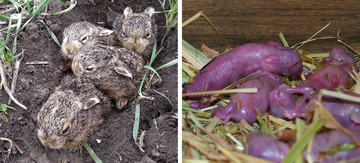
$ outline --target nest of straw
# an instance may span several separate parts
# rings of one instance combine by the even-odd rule
[[[297,140],[294,144],[283,162],[292,162],[296,161],[301,162],[313,162],[309,154],[312,146],[312,142],[314,135],[322,132],[336,129],[342,131],[355,141],[354,147],[359,146],[360,144],[352,134],[345,128],[338,123],[332,115],[321,103],[322,96],[325,95],[356,102],[360,101],[360,97],[350,96],[342,92],[354,92],[360,94],[360,73],[353,72],[351,82],[357,83],[349,89],[339,89],[336,91],[329,91],[325,89],[319,91],[320,94],[318,100],[314,100],[309,103],[312,107],[307,112],[308,118],[304,119],[296,118],[296,122],[283,120],[272,116],[269,111],[262,116],[258,114],[258,121],[253,124],[249,124],[245,121],[238,122],[230,121],[224,124],[219,123],[219,119],[211,114],[212,109],[216,108],[217,104],[200,110],[194,110],[189,107],[190,100],[182,100],[182,154],[183,162],[188,163],[199,162],[271,162],[271,161],[251,156],[246,154],[247,145],[246,140],[248,134],[253,131],[259,131],[283,140]],[[203,45],[202,52],[194,48],[183,40],[183,68],[182,77],[183,85],[187,85],[201,68],[212,59],[203,54],[205,53],[212,57],[218,55],[218,53]],[[305,71],[311,72],[324,63],[320,62],[322,58],[330,57],[328,52],[314,54],[300,48],[306,43],[309,44],[313,41],[321,39],[335,39],[342,44],[350,51],[354,53],[353,57],[358,65],[360,64],[360,53],[343,42],[339,34],[334,37],[321,37],[315,38],[317,33],[307,40],[290,47],[298,51],[301,56]],[[227,90],[212,93],[227,94],[230,96],[212,96],[212,99],[203,99],[203,101],[214,100],[227,104],[233,92]],[[286,76],[282,76],[284,83],[290,86],[294,87],[302,81],[306,79],[302,73],[301,77],[295,78],[290,78]],[[249,75],[231,85],[233,87],[247,80]],[[284,36],[280,33],[280,39],[284,46],[288,46]],[[302,156],[303,150],[307,150],[307,154],[306,159],[297,156]],[[356,159],[351,161],[356,163],[360,159]],[[318,32],[319,34],[326,26]]]

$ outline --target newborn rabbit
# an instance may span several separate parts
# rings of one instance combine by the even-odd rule
[[[66,28],[64,29],[63,36],[63,41],[61,47],[62,55],[66,62],[67,63],[60,68],[64,71],[66,71],[70,69],[72,60],[74,56],[78,53],[79,49],[80,49],[85,46],[106,45],[114,45],[119,44],[119,42],[116,37],[114,31],[100,27],[98,27],[88,22],[84,21],[85,22],[77,22],[72,24]]]
[[[145,60],[149,59],[150,55],[151,55],[154,42],[153,34],[156,38],[157,32],[157,26],[156,26],[153,13],[148,14],[134,13],[130,7],[126,7],[123,15],[117,17],[113,24],[113,28],[122,46],[129,50],[135,51],[138,54],[142,55]],[[155,8],[149,7],[145,9],[145,12],[155,12]]]
[[[72,148],[81,144],[86,138],[90,134],[101,124],[103,120],[102,118],[104,113],[110,111],[111,106],[110,99],[101,92],[91,80],[74,76],[65,76],[65,77],[60,84],[50,96],[43,106],[38,114],[37,119],[39,128],[37,132],[38,137],[42,144],[53,149],[68,148]]]
[[[96,46],[92,47],[87,47],[80,50],[78,54],[74,58],[72,65],[72,69],[75,75],[79,77],[86,77],[92,79],[98,87],[100,89],[106,94],[110,97],[116,99],[116,108],[121,109],[126,105],[128,101],[128,97],[135,95],[136,91],[135,82],[133,79],[134,77],[139,78],[139,72],[141,72],[143,66],[143,62],[139,56],[135,53],[127,50],[123,48],[117,49],[113,47],[107,46]],[[138,60],[134,59],[138,58]]]

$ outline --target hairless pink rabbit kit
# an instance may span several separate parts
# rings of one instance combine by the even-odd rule
[[[231,137],[242,141],[232,143],[243,146],[244,153],[252,156],[276,162],[288,161],[287,154],[292,153],[291,149],[302,145],[296,144],[295,133],[296,133],[294,121],[305,124],[304,132],[311,128],[320,120],[326,123],[313,133],[313,144],[311,152],[297,155],[303,155],[304,159],[308,157],[317,162],[336,162],[340,160],[359,157],[356,153],[360,151],[360,147],[351,148],[347,150],[336,150],[330,154],[325,152],[330,148],[344,144],[359,144],[360,138],[360,100],[356,101],[360,96],[356,91],[359,68],[356,61],[357,56],[353,55],[349,50],[342,47],[335,47],[323,57],[312,56],[310,53],[284,46],[280,43],[270,41],[266,43],[249,43],[236,47],[213,59],[200,70],[196,71],[196,75],[187,82],[183,83],[183,110],[187,113],[192,111],[196,117],[208,118],[212,123],[204,123],[203,130],[197,125],[199,132],[206,132],[211,138],[216,137],[209,132],[217,133],[220,138]],[[257,92],[219,93],[231,86],[235,89],[256,88]],[[327,95],[325,91],[342,96]],[[224,130],[231,136],[224,136]],[[291,139],[285,137],[294,133]],[[183,65],[191,67],[191,63]],[[245,124],[252,127],[246,129]],[[316,132],[322,127],[322,132]],[[353,98],[348,100],[345,96]],[[320,111],[319,107],[326,109]],[[280,121],[285,123],[279,125]],[[264,126],[268,130],[263,130]]]

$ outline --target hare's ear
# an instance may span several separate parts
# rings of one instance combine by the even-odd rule
[[[149,16],[152,20],[154,18],[154,14],[155,10],[153,7],[147,7],[145,10],[146,13],[149,13]]]
[[[128,15],[129,15],[133,13],[132,9],[130,8],[132,7],[126,7],[124,10],[125,19]]]
[[[115,72],[119,74],[120,75],[122,75],[128,77],[132,79],[132,74],[131,69],[130,71],[127,67],[121,66],[116,67],[114,68]]]
[[[115,66],[114,71],[120,75],[126,76],[131,78],[132,80],[132,72],[128,67],[128,66],[123,63],[124,62],[118,61],[116,63],[115,61]]]
[[[98,97],[96,96],[97,97],[92,97],[88,99],[85,103],[85,108],[84,106],[85,110],[86,110],[94,106],[99,103],[100,103],[100,101]]]
[[[114,31],[112,30],[106,29],[104,29],[100,31],[99,34],[101,36],[107,36],[111,35]]]

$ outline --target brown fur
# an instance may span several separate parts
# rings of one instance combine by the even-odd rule
[[[61,47],[62,55],[66,62],[67,63],[60,68],[64,71],[71,69],[71,64],[74,57],[82,47],[89,46],[101,45],[120,46],[120,42],[116,37],[115,33],[111,30],[96,26],[88,22],[84,21],[85,22],[77,22],[72,24],[66,28],[65,28],[63,33],[64,37]]]
[[[99,124],[101,124],[104,113],[110,111],[111,104],[109,98],[96,88],[95,84],[91,80],[74,76],[65,76],[65,77],[60,84],[50,96],[43,106],[38,114],[37,119],[39,128],[37,132],[38,137],[42,143],[44,145],[54,149],[67,148],[73,148],[81,144],[86,138],[91,133],[98,128]],[[66,129],[68,125],[69,129]]]
[[[130,7],[124,9],[124,14],[120,16],[114,21],[113,28],[115,32],[117,37],[120,41],[121,45],[127,49],[135,52],[138,54],[142,55],[145,60],[149,59],[151,54],[154,43],[154,39],[153,34],[156,38],[157,32],[157,27],[154,18],[153,13],[149,14],[134,13]],[[144,12],[155,12],[154,8],[148,7]]]
[[[136,79],[140,78],[144,64],[143,59],[138,55],[123,48],[118,49],[113,47],[107,46],[102,46],[98,45],[100,46],[89,47],[81,49],[77,55],[76,55],[72,64],[72,69],[75,75],[81,77],[86,77],[92,79],[99,88],[106,94],[110,97],[116,99],[116,105],[118,109],[122,109],[126,105],[128,101],[128,97],[135,95],[136,91]]]

